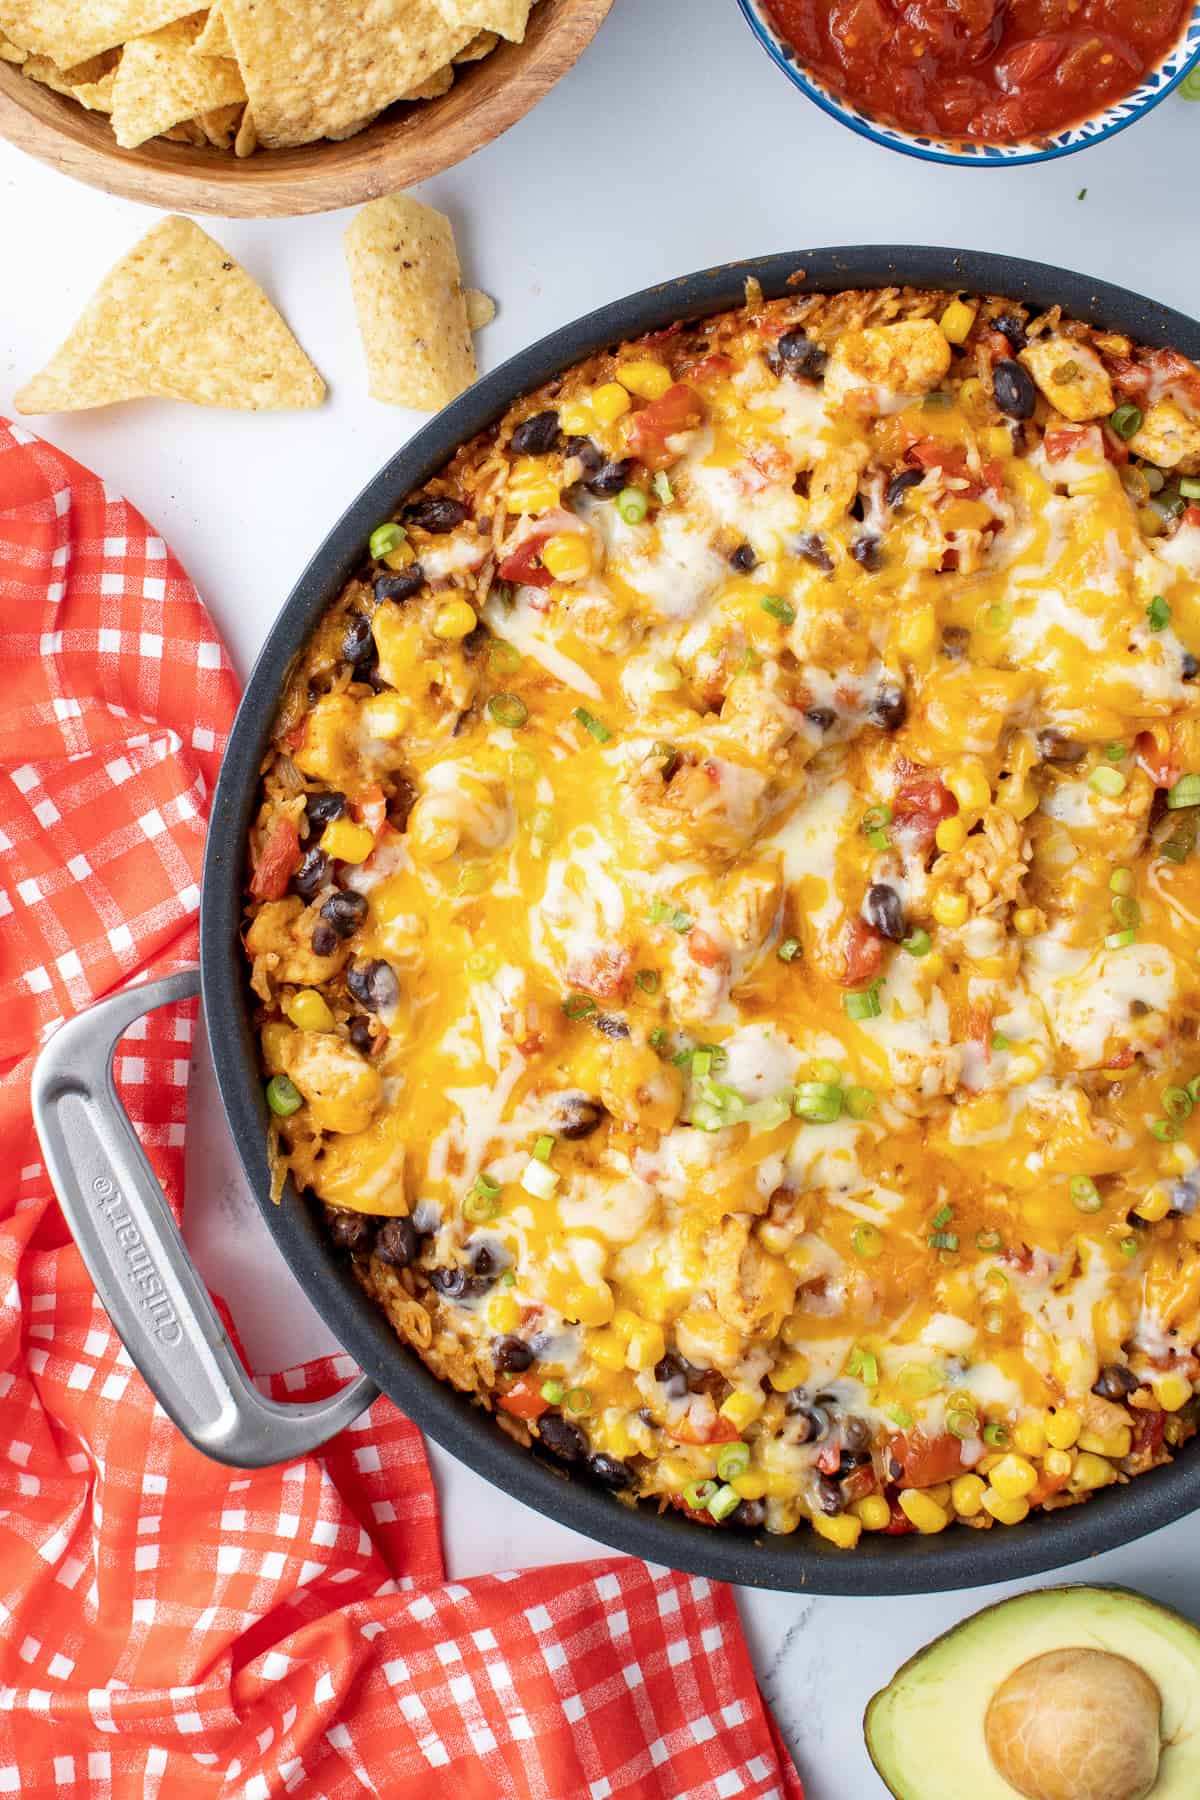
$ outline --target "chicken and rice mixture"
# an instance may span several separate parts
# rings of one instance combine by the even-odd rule
[[[1185,357],[1001,301],[899,289],[764,302],[752,289],[742,311],[657,333],[593,358],[521,402],[372,535],[370,558],[308,644],[280,710],[253,830],[246,932],[280,1170],[325,1204],[330,1234],[400,1334],[438,1375],[475,1394],[509,1433],[625,1498],[655,1497],[704,1523],[788,1533],[803,1521],[844,1549],[861,1535],[1013,1524],[1164,1463],[1195,1430],[1200,1369],[1200,852],[1200,373]]]

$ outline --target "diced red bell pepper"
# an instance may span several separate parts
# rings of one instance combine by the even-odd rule
[[[1164,1412],[1133,1409],[1130,1414],[1133,1419],[1131,1454],[1141,1454],[1147,1452],[1156,1455],[1161,1448],[1164,1436],[1167,1416]]]
[[[1171,751],[1160,748],[1153,733],[1145,731],[1138,733],[1135,739],[1135,749],[1141,765],[1157,787],[1170,788],[1179,777],[1182,768],[1174,759]]]
[[[258,900],[278,900],[284,895],[300,858],[300,847],[297,827],[290,818],[280,818],[276,822],[255,866],[250,886],[251,895]]]
[[[668,447],[667,439],[698,426],[704,417],[704,403],[695,390],[683,383],[675,383],[661,397],[627,418],[625,433],[628,450],[651,471],[665,469],[676,460],[677,453]]]
[[[916,1528],[904,1513],[899,1504],[898,1496],[892,1492],[887,1495],[891,1511],[889,1523],[884,1529],[884,1535],[905,1535],[914,1532]]]
[[[498,565],[498,575],[502,580],[519,585],[547,588],[552,585],[553,577],[541,564],[540,554],[543,547],[559,528],[557,521],[542,520],[537,523],[521,541]]]
[[[1048,461],[1055,462],[1065,460],[1074,455],[1089,438],[1094,428],[1090,426],[1067,426],[1050,427],[1044,434],[1043,445]]]
[[[883,951],[882,939],[862,918],[854,917],[847,925],[842,944],[844,969],[839,981],[842,986],[855,987],[871,980],[880,967]]]
[[[699,1428],[695,1426],[690,1416],[686,1415],[674,1425],[665,1427],[666,1434],[679,1443],[691,1445],[720,1444],[737,1440],[739,1433],[732,1421],[720,1413],[716,1413],[710,1423]]]
[[[885,1452],[890,1473],[893,1464],[902,1470],[900,1480],[904,1487],[927,1487],[951,1480],[962,1472],[961,1449],[959,1441],[947,1432],[930,1438],[919,1429],[896,1435],[889,1440]]]
[[[514,1416],[527,1421],[538,1420],[548,1409],[548,1403],[541,1394],[539,1384],[527,1378],[523,1377],[518,1379],[508,1391],[500,1397],[497,1403],[501,1409]]]
[[[911,832],[918,848],[927,849],[933,842],[938,824],[957,813],[958,803],[936,774],[904,761],[898,789],[892,801],[893,820]]]
[[[695,927],[689,932],[687,940],[688,952],[692,960],[701,966],[712,969],[728,965],[728,956],[719,943],[708,933],[701,928]]]

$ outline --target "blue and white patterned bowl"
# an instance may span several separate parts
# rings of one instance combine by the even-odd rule
[[[834,94],[800,64],[796,52],[782,40],[770,22],[760,0],[736,0],[744,16],[770,58],[804,94],[829,115],[870,141],[923,160],[957,165],[1009,166],[1046,161],[1068,155],[1109,138],[1133,123],[1169,95],[1193,67],[1200,68],[1200,0],[1194,0],[1184,35],[1165,59],[1123,98],[1067,129],[1047,137],[999,143],[921,135],[881,121]]]

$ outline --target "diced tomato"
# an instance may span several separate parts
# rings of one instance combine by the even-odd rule
[[[992,1032],[992,1016],[990,1007],[984,1002],[977,1002],[971,1006],[968,1012],[967,1031],[968,1038],[977,1044],[984,1053],[985,1059],[990,1060]]]
[[[540,563],[540,553],[544,545],[556,532],[558,523],[543,521],[538,522],[513,550],[498,565],[498,574],[501,579],[515,584],[545,588],[552,584],[553,576]]]
[[[893,1465],[900,1466],[902,1485],[912,1487],[928,1487],[952,1479],[962,1472],[962,1467],[959,1441],[947,1432],[931,1438],[918,1428],[912,1431],[894,1436],[888,1442],[885,1454],[890,1474]]]
[[[624,998],[628,993],[631,976],[632,954],[628,951],[601,947],[583,957],[570,959],[567,966],[567,978],[571,987],[600,1000],[612,1000]]]
[[[676,453],[668,447],[667,439],[700,425],[704,415],[704,403],[695,390],[683,383],[676,383],[659,398],[629,417],[626,422],[626,440],[629,451],[652,471],[663,470],[676,460]]]
[[[1190,504],[1185,510],[1180,521],[1181,526],[1200,527],[1200,506]]]
[[[719,1523],[707,1509],[696,1509],[689,1506],[681,1493],[674,1493],[667,1497],[671,1506],[683,1512],[692,1520],[699,1523],[714,1527]]]
[[[1122,467],[1130,461],[1130,453],[1124,441],[1105,423],[1101,428],[1102,443],[1106,459],[1115,467]]]
[[[954,476],[965,476],[967,472],[965,451],[962,445],[935,437],[927,437],[915,440],[906,451],[906,459],[911,465],[927,469],[940,468],[944,474]]]
[[[1181,389],[1195,405],[1200,405],[1200,368],[1182,353],[1172,349],[1160,349],[1152,352],[1147,360],[1150,366],[1168,385]]]
[[[912,1533],[917,1529],[904,1513],[899,1504],[898,1496],[894,1492],[888,1494],[891,1513],[889,1524],[884,1528],[884,1535],[903,1535]]]
[[[843,939],[844,972],[840,978],[840,985],[854,987],[871,980],[880,967],[883,951],[882,939],[863,919],[856,917],[848,922]]]
[[[548,1410],[548,1403],[541,1394],[539,1384],[523,1377],[518,1379],[508,1391],[496,1402],[501,1409],[516,1417],[529,1421],[535,1420]]]
[[[1170,788],[1179,777],[1181,769],[1169,749],[1161,749],[1152,732],[1144,731],[1137,734],[1135,741],[1135,750],[1143,768],[1157,787]]]
[[[716,1412],[708,1423],[700,1427],[695,1426],[689,1414],[682,1417],[675,1425],[664,1427],[666,1434],[677,1442],[694,1446],[698,1445],[719,1444],[734,1441],[738,1438],[738,1430],[731,1420]]]
[[[352,805],[352,811],[357,821],[367,827],[377,839],[385,826],[387,814],[387,803],[382,787],[375,785],[363,793]]]
[[[262,900],[278,900],[284,895],[300,858],[300,847],[297,827],[290,818],[280,818],[276,822],[269,838],[255,866],[250,886],[253,897]]]
[[[1056,66],[1063,53],[1063,41],[1050,38],[1033,38],[1016,45],[996,66],[996,73],[1000,86],[1009,94],[1040,79]]]
[[[689,380],[701,381],[717,379],[731,373],[734,367],[733,359],[721,353],[712,353],[689,365],[686,371]]]
[[[1006,1249],[1001,1252],[999,1259],[1006,1262],[1024,1274],[1030,1273],[1034,1265],[1035,1258],[1032,1249],[1027,1245],[1023,1244],[1019,1247]]]
[[[1159,1410],[1154,1412],[1133,1409],[1131,1415],[1133,1419],[1131,1453],[1136,1455],[1148,1452],[1154,1456],[1161,1448],[1164,1436],[1167,1415]]]
[[[826,1444],[817,1457],[817,1466],[823,1474],[830,1475],[836,1474],[841,1462],[842,1447],[840,1442],[836,1439],[832,1439]]]
[[[925,850],[933,843],[938,824],[958,812],[958,803],[936,774],[904,759],[899,766],[900,781],[892,802],[893,820],[911,833],[918,849]]]
[[[841,1483],[842,1492],[848,1506],[876,1492],[878,1484],[874,1469],[871,1464],[864,1464],[856,1470]]]
[[[1123,1069],[1131,1067],[1136,1059],[1136,1053],[1131,1045],[1126,1044],[1112,1054],[1104,1056],[1103,1067],[1113,1069]]]
[[[645,335],[642,340],[646,345],[659,345],[669,341],[682,330],[682,321],[676,321],[670,325]]]
[[[727,966],[729,959],[727,953],[713,937],[701,928],[697,927],[692,929],[687,938],[688,952],[692,960],[702,966],[711,969]]]
[[[1149,368],[1129,357],[1118,355],[1103,358],[1114,385],[1121,394],[1141,401],[1147,398],[1152,376]]]
[[[1089,426],[1069,426],[1052,427],[1045,432],[1043,444],[1048,461],[1055,462],[1065,460],[1072,456],[1088,441],[1093,429]]]

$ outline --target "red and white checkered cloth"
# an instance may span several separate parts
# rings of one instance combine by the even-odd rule
[[[68,458],[0,419],[0,1188],[0,1794],[105,1800],[429,1799],[444,1783],[464,1800],[667,1800],[801,1800],[800,1783],[758,1694],[729,1590],[624,1558],[446,1583],[433,1492],[419,1434],[385,1399],[317,1457],[245,1477],[193,1453],[149,1396],[103,1313],[57,1209],[29,1119],[28,1084],[35,1049],[63,1018],[123,984],[192,963],[197,949],[198,885],[206,806],[237,698],[230,664],[185,573],[139,513]],[[174,1208],[180,1208],[191,1008],[155,1013],[128,1035],[117,1058],[118,1085]],[[353,1372],[338,1356],[269,1379],[271,1393],[296,1400],[328,1392]]]

